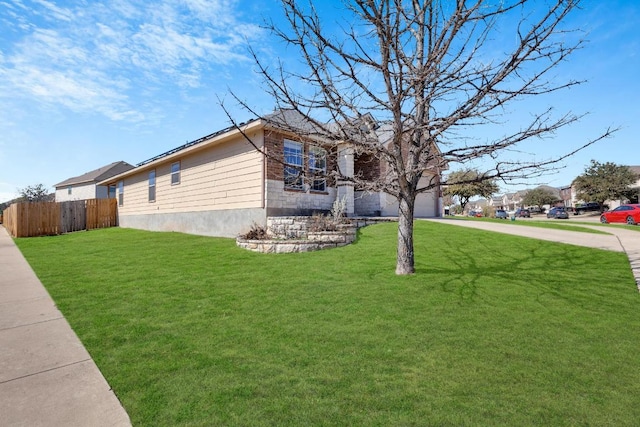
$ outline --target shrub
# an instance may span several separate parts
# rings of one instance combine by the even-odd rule
[[[258,224],[254,222],[251,226],[250,230],[246,233],[240,236],[241,238],[249,240],[265,240],[269,238],[268,236],[266,227],[262,225]]]
[[[334,201],[331,210],[331,214],[334,224],[339,224],[343,222],[344,214],[346,210],[347,206],[347,199],[344,195],[343,197]]]
[[[337,231],[337,225],[331,216],[324,215],[320,213],[314,213],[311,218],[308,224],[307,228],[309,232],[333,231]]]

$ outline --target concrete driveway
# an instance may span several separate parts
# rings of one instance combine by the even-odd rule
[[[427,220],[453,225],[537,239],[626,253],[639,290],[640,292],[640,231],[631,230],[626,225],[606,227],[599,226],[599,216],[573,216],[568,220],[548,220],[543,217],[535,217],[531,219],[517,219],[518,223],[539,220],[561,222],[562,224],[590,228],[611,234],[596,234],[577,231],[569,231],[525,226],[518,224],[513,224],[509,221],[495,221],[489,222],[466,220],[454,217],[434,218]],[[584,222],[592,222],[594,225],[585,225]],[[576,225],[578,221],[582,223]]]

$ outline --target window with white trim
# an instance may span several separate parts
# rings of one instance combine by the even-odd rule
[[[67,194],[70,195],[72,194],[72,187],[70,184],[67,188]]]
[[[311,177],[310,186],[310,191],[318,191],[322,192],[326,191],[326,167],[327,153],[325,149],[315,146],[310,146],[309,149],[308,166]]]
[[[156,196],[156,171],[152,169],[149,173],[149,184],[148,201],[151,202],[155,202]]]
[[[171,166],[171,185],[176,185],[180,183],[180,162],[178,161],[179,162],[174,162]]]
[[[124,183],[122,180],[118,182],[118,202],[119,206],[123,206],[124,188]]]
[[[303,189],[303,144],[287,140],[284,140],[284,187],[291,189]]]

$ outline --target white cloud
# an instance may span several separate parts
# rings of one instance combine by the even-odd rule
[[[71,21],[74,17],[73,12],[68,9],[57,7],[54,3],[44,0],[32,0],[33,2],[42,6],[47,10],[43,12],[50,12],[46,14],[49,18],[53,18],[64,21]]]
[[[0,98],[31,100],[52,108],[63,107],[78,112],[102,114],[112,120],[135,122],[158,116],[158,110],[148,116],[138,109],[157,94],[177,90],[191,90],[200,86],[205,75],[208,80],[213,73],[226,73],[225,67],[247,60],[244,51],[245,37],[257,37],[261,31],[239,19],[238,2],[226,0],[164,0],[156,2],[135,2],[127,0],[115,0],[111,2],[81,2],[72,7],[62,7],[52,0],[16,1],[13,6],[0,3],[0,20],[5,21],[16,17],[10,42],[0,49]]]
[[[0,191],[0,203],[6,202],[14,199],[18,197],[18,196],[17,192],[8,192]]]
[[[1,203],[17,198],[18,196],[17,186],[11,183],[5,182],[0,182],[0,203]]]

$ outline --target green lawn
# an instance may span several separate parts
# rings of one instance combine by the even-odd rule
[[[114,228],[59,236],[16,240],[19,246],[95,360],[137,426],[222,425],[260,426],[557,425],[636,425],[640,417],[640,315],[640,298],[625,254],[539,241],[419,220],[415,227],[417,273],[409,278],[394,276],[395,222],[362,228],[358,242],[348,247],[306,254],[259,254],[237,249],[234,240]]]

